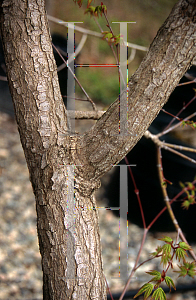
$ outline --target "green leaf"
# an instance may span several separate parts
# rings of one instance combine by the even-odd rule
[[[113,38],[113,34],[111,32],[107,31],[103,31],[102,33],[103,35],[103,39],[108,39],[109,41]]]
[[[155,281],[153,282],[159,282],[161,279],[161,273],[155,270],[153,270],[149,272],[145,272],[148,274],[152,276],[155,276],[149,281],[151,282]]]
[[[196,274],[196,269],[195,271],[196,265],[195,261],[191,262],[191,263],[184,261],[184,266],[186,267],[187,271],[187,275],[193,278]]]
[[[90,5],[92,1],[93,0],[88,0],[87,7],[87,9]]]
[[[184,202],[183,200],[182,207],[183,208],[188,210],[188,209],[190,205],[191,204],[189,200],[185,200]]]
[[[94,14],[94,15],[99,17],[99,13],[102,17],[102,13],[108,14],[107,13],[107,8],[105,4],[104,6],[102,1],[101,4],[101,5],[95,7]],[[91,7],[89,5],[88,4],[87,8]],[[89,1],[91,2],[93,0]]]
[[[171,258],[171,253],[170,255],[171,249],[172,249],[171,244],[164,244],[162,247],[162,253],[161,264],[162,262],[164,267],[168,262],[169,262]],[[172,242],[173,244],[173,241]]]
[[[187,182],[187,184],[190,189],[190,190],[194,190],[195,188],[195,187],[191,182]]]
[[[163,255],[167,256],[168,255],[170,254],[171,250],[171,244],[166,244],[162,246]]]
[[[172,279],[168,276],[165,277],[165,282],[170,289],[171,292],[171,286],[176,290],[175,284],[174,283]]]
[[[187,255],[186,251],[184,249],[178,248],[176,250],[176,257],[180,262],[181,257],[183,259],[185,259],[185,255]]]
[[[167,255],[169,256],[162,256],[161,261],[161,263],[163,264],[164,268],[171,259],[171,255]]]
[[[152,271],[146,272],[148,274],[154,276],[159,276],[160,275],[161,277],[161,273],[159,271],[153,270]]]
[[[181,182],[179,182],[180,185],[183,190],[185,187],[185,185]]]
[[[187,270],[185,266],[178,266],[180,269],[180,271],[173,271],[180,274],[179,277],[185,277],[187,274]]]
[[[188,126],[189,126],[194,129],[196,128],[196,123],[194,121],[190,121],[189,120],[185,121],[182,121],[181,125],[184,127],[185,125]]]
[[[191,248],[187,243],[183,242],[179,242],[179,247],[184,250],[191,250]]]
[[[85,11],[84,13],[86,14],[89,13],[92,17],[93,15],[96,16],[95,7],[91,6],[89,6]]]
[[[172,244],[173,242],[173,241],[170,237],[166,236],[164,237],[160,239],[158,239],[167,243]]]
[[[186,121],[182,121],[181,125],[183,128],[186,124]]]
[[[162,251],[162,246],[159,246],[157,247],[155,252],[151,253],[151,256],[155,257],[161,253]]]
[[[153,284],[149,283],[147,283],[143,285],[138,292],[134,297],[135,298],[142,294],[144,292],[145,292],[144,296],[144,300],[146,300],[150,295],[153,290],[153,286],[154,288]]]
[[[167,300],[166,295],[162,288],[161,289],[160,287],[156,289],[153,294],[151,298],[151,299],[160,300]]]
[[[188,270],[187,273],[188,276],[194,278],[195,274],[196,276],[196,271],[194,270]]]
[[[190,263],[185,261],[184,260],[183,265],[177,267],[181,268],[180,269],[180,271],[175,271],[178,273],[180,273],[179,277],[185,277],[187,275],[193,278],[196,274],[196,269],[195,271],[196,265],[194,261]]]

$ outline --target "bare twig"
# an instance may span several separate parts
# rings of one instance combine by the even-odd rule
[[[52,42],[52,44],[54,48],[57,52],[61,58],[67,66],[69,70],[78,84],[85,95],[90,103],[92,104],[93,110],[97,111],[96,105],[95,104],[91,98],[89,96],[80,83],[76,76],[71,69],[68,64],[68,63],[63,57],[55,45]]]
[[[107,288],[111,298],[111,300],[114,300],[111,292],[106,278],[104,274],[104,276]]]
[[[144,215],[143,208],[141,202],[141,200],[139,194],[139,189],[137,187],[133,174],[131,168],[129,164],[129,162],[126,156],[125,157],[125,161],[128,166],[128,169],[131,176],[134,187],[134,191],[137,197],[137,199],[139,204],[142,220],[144,229],[146,229],[146,224]]]
[[[191,162],[196,164],[196,161],[193,159],[175,150],[173,150],[175,149],[184,150],[184,151],[195,152],[196,154],[196,149],[182,146],[181,145],[177,145],[166,143],[162,141],[160,141],[158,137],[160,135],[154,135],[147,130],[144,135],[146,138],[150,138],[155,144],[161,148],[165,148],[164,149],[174,153],[175,154],[182,157],[183,158],[189,160]],[[173,149],[170,148],[175,148]]]
[[[182,122],[184,122],[196,116],[196,112],[195,112],[189,116],[185,118],[184,119],[173,126],[169,128],[166,130],[165,130],[155,136],[159,137],[166,134],[171,131],[182,125]]]
[[[82,49],[87,39],[87,35],[85,34],[84,33],[79,44],[76,49],[75,53],[72,54],[69,58],[69,63],[70,63],[75,59]],[[65,68],[66,66],[67,68],[67,64],[64,63],[57,68],[57,72],[58,72]],[[62,52],[64,51],[60,50],[58,50],[62,53],[60,54],[64,54]],[[66,54],[67,56],[67,53]]]
[[[196,77],[195,79],[188,82],[181,83],[176,86],[179,86],[188,85],[189,84],[196,83]],[[188,78],[189,77],[185,75],[187,74],[183,75]]]
[[[88,30],[79,26],[75,25],[75,27],[73,24],[69,24],[69,27],[76,30],[76,31],[89,35],[101,38],[104,36],[100,33],[95,31]],[[68,22],[66,22],[60,19],[53,17],[49,15],[48,16],[48,20],[63,26],[68,27]],[[138,50],[146,52],[147,50],[148,52],[148,48],[146,47],[131,43],[128,43],[128,47]]]
[[[179,231],[180,232],[181,230],[176,219],[170,204],[169,199],[167,192],[165,181],[164,174],[163,176],[162,159],[161,151],[160,147],[157,147],[157,163],[158,171],[160,182],[160,183],[162,190],[164,198],[165,203],[167,207],[169,214],[173,223],[175,227],[177,232]]]
[[[118,59],[114,50],[113,45],[109,45],[112,51],[117,64],[118,66],[119,62]],[[97,22],[97,18],[94,17],[94,20],[97,25],[99,28],[102,34],[103,30],[98,21]],[[107,38],[106,40],[108,40]]]
[[[196,164],[196,161],[193,159],[173,149],[170,148],[175,148],[181,150],[192,152],[195,152],[196,154],[196,149],[187,147],[179,146],[180,145],[169,144],[164,142],[160,142],[163,143],[162,148],[164,148],[164,149],[174,153],[175,154],[182,157],[182,158],[186,159],[195,164]]]
[[[160,147],[157,147],[157,159],[158,163],[157,164],[160,183],[162,190],[164,198],[165,203],[170,216],[173,223],[175,227],[178,234],[182,240],[188,244],[189,244],[186,239],[181,229],[175,216],[173,212],[169,198],[167,193],[167,189],[165,184],[165,179],[163,174],[162,161],[161,151]],[[196,259],[195,253],[191,250],[189,251],[193,258]]]
[[[166,127],[164,130],[165,131],[168,129],[175,120],[182,112],[183,111],[196,99],[196,94],[186,105],[182,107],[182,108],[177,114],[170,122]]]
[[[141,243],[140,248],[138,252],[136,260],[133,268],[127,282],[119,299],[120,300],[122,300],[130,283],[133,276],[137,268],[138,268],[137,265],[142,251],[146,237],[148,231],[147,227],[145,230],[144,228],[144,231]]]
[[[104,113],[104,111],[73,111],[69,110],[68,113],[69,113],[69,117],[72,119],[89,119],[96,120],[100,118]]]

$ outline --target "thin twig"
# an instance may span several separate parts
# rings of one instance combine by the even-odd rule
[[[76,49],[75,53],[72,53],[70,57],[69,58],[69,62],[70,64],[73,60],[74,62],[74,60],[80,52],[84,46],[85,43],[87,39],[87,34],[83,34],[83,35],[79,44]],[[67,68],[67,64],[64,63],[62,64],[58,67],[57,68],[57,72],[58,72],[65,68],[66,66]],[[60,49],[59,51],[60,51],[62,55],[66,56],[67,56],[67,53],[65,53],[65,55],[62,53],[65,52]]]
[[[179,86],[188,85],[189,84],[196,83],[196,77],[195,79],[188,82],[181,83],[176,86]],[[185,75],[184,74],[184,76],[185,76]]]
[[[164,131],[168,129],[175,120],[182,112],[183,111],[196,99],[196,94],[186,105],[182,107],[182,108],[177,114],[170,122],[166,127],[164,130]]]
[[[164,145],[164,141],[162,147],[163,149],[164,147],[164,149],[169,151],[187,160],[195,164],[196,164],[196,161],[193,159],[175,150],[170,148],[170,147]],[[177,145],[173,145],[174,147]]]
[[[162,190],[164,198],[165,203],[170,216],[173,223],[175,227],[177,232],[180,230],[181,230],[176,219],[170,204],[165,183],[165,179],[163,173],[162,161],[161,148],[159,147],[157,147],[157,163],[158,171],[160,182],[160,183]]]
[[[126,156],[125,157],[125,161],[128,166],[128,169],[131,176],[134,187],[134,191],[137,197],[138,203],[139,203],[140,211],[142,219],[144,229],[146,229],[146,224],[145,220],[144,213],[141,201],[139,194],[139,189],[137,187],[133,174],[131,168],[129,164],[129,162]]]
[[[194,112],[194,113],[185,118],[184,119],[173,126],[169,128],[166,130],[165,130],[155,136],[159,137],[168,133],[173,130],[182,125],[182,122],[185,122],[192,118],[196,116],[196,112]]]
[[[117,64],[118,65],[119,64],[118,59],[114,50],[113,45],[111,45],[109,44],[110,47],[112,51]],[[101,26],[97,20],[96,16],[95,18],[94,16],[94,20],[101,32],[102,34],[103,32],[103,30]],[[108,40],[107,38],[106,40]]]
[[[69,24],[69,27],[76,30],[77,31],[86,34],[91,35],[93,36],[102,38],[103,37],[101,33],[83,28],[76,25],[74,26],[73,24]],[[48,20],[63,26],[68,27],[68,22],[62,20],[49,15],[48,16]],[[148,52],[148,47],[146,47],[131,43],[128,43],[128,47],[138,50],[146,52],[147,50]]]
[[[104,111],[80,111],[68,110],[69,117],[72,119],[76,119],[80,120],[85,119],[97,120],[103,115]]]
[[[133,276],[137,268],[137,265],[142,251],[146,237],[148,231],[147,227],[145,230],[144,228],[144,231],[141,243],[140,248],[138,252],[136,260],[133,268],[127,282],[119,299],[120,300],[122,300],[130,283]]]
[[[152,226],[156,221],[163,213],[167,208],[166,205],[157,215],[148,226],[149,227],[147,227],[149,231]],[[185,187],[183,191],[182,189],[171,201],[170,199],[170,204],[171,204],[176,201],[177,201],[178,198],[183,194],[184,194],[185,190],[188,190],[188,186],[186,189]],[[196,184],[196,180],[195,179],[192,183],[192,184]]]
[[[158,137],[160,135],[154,135],[150,132],[147,130],[144,135],[146,138],[150,138],[156,145],[169,151],[172,152],[177,155],[185,159],[186,159],[191,162],[196,164],[196,161],[193,159],[171,148],[175,148],[181,150],[193,152],[196,152],[196,149],[182,146],[178,145],[171,144],[160,141]]]
[[[68,64],[68,63],[63,57],[55,45],[52,42],[52,44],[54,48],[57,52],[61,58],[67,66],[69,70],[78,84],[85,95],[90,103],[92,104],[93,110],[97,111],[96,105],[95,104],[91,98],[89,96],[80,83],[76,76],[73,72]]]
[[[104,11],[104,16],[105,18],[111,33],[112,33],[113,37],[114,35],[114,34],[111,26],[107,17],[107,15]],[[125,88],[127,87],[127,82],[126,84],[124,78],[122,74],[121,68],[119,68],[119,76],[122,80]],[[119,66],[119,44],[116,45],[117,56],[116,61]]]
[[[107,288],[111,298],[111,300],[114,300],[111,292],[106,278],[104,274],[104,276]]]
[[[192,152],[196,153],[196,149],[188,147],[186,147],[181,145],[177,145],[163,142],[164,146],[170,147],[171,148],[178,149],[182,151],[185,151]]]
[[[108,43],[113,53],[114,57],[116,61],[116,63],[118,66],[119,73],[119,77],[122,78],[123,83],[126,88],[126,86],[125,81],[123,77],[121,69],[119,67],[119,46],[117,43],[116,47],[117,55],[115,52],[114,48],[112,44]],[[114,37],[114,34],[111,26],[107,17],[106,13],[104,11],[104,16],[106,20],[108,26],[110,30],[110,31]],[[102,33],[103,31],[101,27],[96,18],[94,18],[95,21],[99,28]],[[106,39],[107,41],[109,40],[107,39]]]
[[[167,192],[166,185],[164,184],[165,180],[163,173],[162,162],[161,150],[160,147],[157,147],[157,164],[160,183],[162,190],[164,198],[165,203],[171,219],[175,227],[177,232],[181,239],[189,245],[182,231],[174,214],[171,205],[171,201],[170,203],[169,198]],[[195,253],[191,250],[189,251],[194,259],[196,259]]]

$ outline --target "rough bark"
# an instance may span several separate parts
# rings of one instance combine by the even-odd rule
[[[167,100],[170,94],[182,76],[188,68],[196,53],[196,5],[194,0],[180,0],[176,5],[158,33],[141,65],[129,81],[128,124],[127,122],[128,135],[118,135],[119,114],[118,101],[114,102],[91,130],[82,136],[70,135],[68,130],[66,113],[60,93],[55,62],[53,56],[47,19],[43,0],[1,0],[1,31],[6,59],[8,80],[14,104],[21,141],[24,151],[36,200],[38,237],[42,259],[44,299],[106,299],[105,285],[102,266],[98,220],[98,214],[94,197],[94,192],[99,186],[100,177],[125,156],[141,137]]]

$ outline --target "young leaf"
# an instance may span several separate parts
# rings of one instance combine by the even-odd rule
[[[169,256],[162,256],[161,261],[161,263],[163,264],[164,268],[171,259],[171,255],[167,255]]]
[[[159,246],[157,247],[155,252],[151,253],[151,256],[155,257],[161,253],[162,251],[162,246]]]
[[[182,208],[188,210],[188,209],[190,205],[191,204],[189,200],[185,200],[184,202],[183,200],[182,207]]]
[[[191,263],[184,261],[183,265],[177,267],[181,268],[180,269],[180,271],[175,271],[178,273],[180,273],[179,277],[185,277],[187,275],[193,278],[196,274],[195,266],[196,268],[195,262],[191,262]]]
[[[196,123],[193,121],[188,121],[190,120],[186,121],[182,121],[181,125],[184,127],[186,125],[187,127],[187,125],[194,129],[196,128]]]
[[[153,294],[151,298],[151,299],[160,300],[167,300],[166,297],[166,295],[162,288],[160,288],[160,287],[156,289]]]
[[[190,277],[194,278],[196,274],[196,271],[194,270],[188,270],[187,275]]]
[[[92,6],[87,6],[89,7],[85,10],[85,14],[89,13],[92,17],[93,15],[96,16],[97,16],[97,14],[95,10],[96,8]]]
[[[92,1],[93,0],[88,0],[87,7],[87,9],[90,5]]]
[[[170,254],[172,247],[171,249],[171,244],[166,244],[162,246],[162,253],[161,264],[162,262],[164,266],[169,262],[171,258],[171,254]],[[173,241],[172,242],[173,244]]]
[[[144,292],[145,292],[144,295],[144,300],[146,300],[150,295],[153,289],[153,284],[149,283],[147,283],[143,285],[138,292],[134,297],[135,298],[142,294]]]
[[[153,270],[149,272],[145,272],[148,274],[152,276],[155,276],[149,281],[152,282],[154,281],[155,282],[160,282],[161,278],[161,273],[155,270]]]
[[[192,263],[187,263],[188,265],[188,276],[192,277],[193,278],[196,274],[196,269],[195,271],[196,264],[194,260]]]
[[[184,249],[178,248],[176,250],[176,257],[180,262],[181,257],[183,259],[185,259],[185,255],[187,255],[186,251]]]
[[[160,275],[161,277],[161,273],[159,271],[153,270],[152,271],[146,272],[148,274],[154,276],[159,276]]]
[[[113,36],[113,34],[111,32],[107,31],[103,31],[102,34],[103,34],[103,38],[101,39],[108,39],[108,43],[109,42],[112,40]]]
[[[187,270],[185,266],[178,266],[180,269],[180,271],[174,271],[174,272],[179,273],[181,274],[177,277],[185,277],[187,274]]]
[[[176,288],[172,279],[168,276],[165,277],[165,282],[170,289],[171,292],[171,285],[176,291]]]
[[[185,185],[181,182],[179,182],[180,185],[183,190],[185,187]]]
[[[170,237],[166,236],[160,239],[159,240],[163,241],[170,244],[173,244],[173,241]]]
[[[183,242],[179,242],[179,247],[184,250],[191,250],[191,248],[187,243]]]
[[[165,255],[166,256],[170,254],[171,250],[171,244],[166,244],[162,246],[162,251],[164,256]]]
[[[187,184],[190,190],[194,190],[195,188],[195,187],[191,182],[187,182]]]

